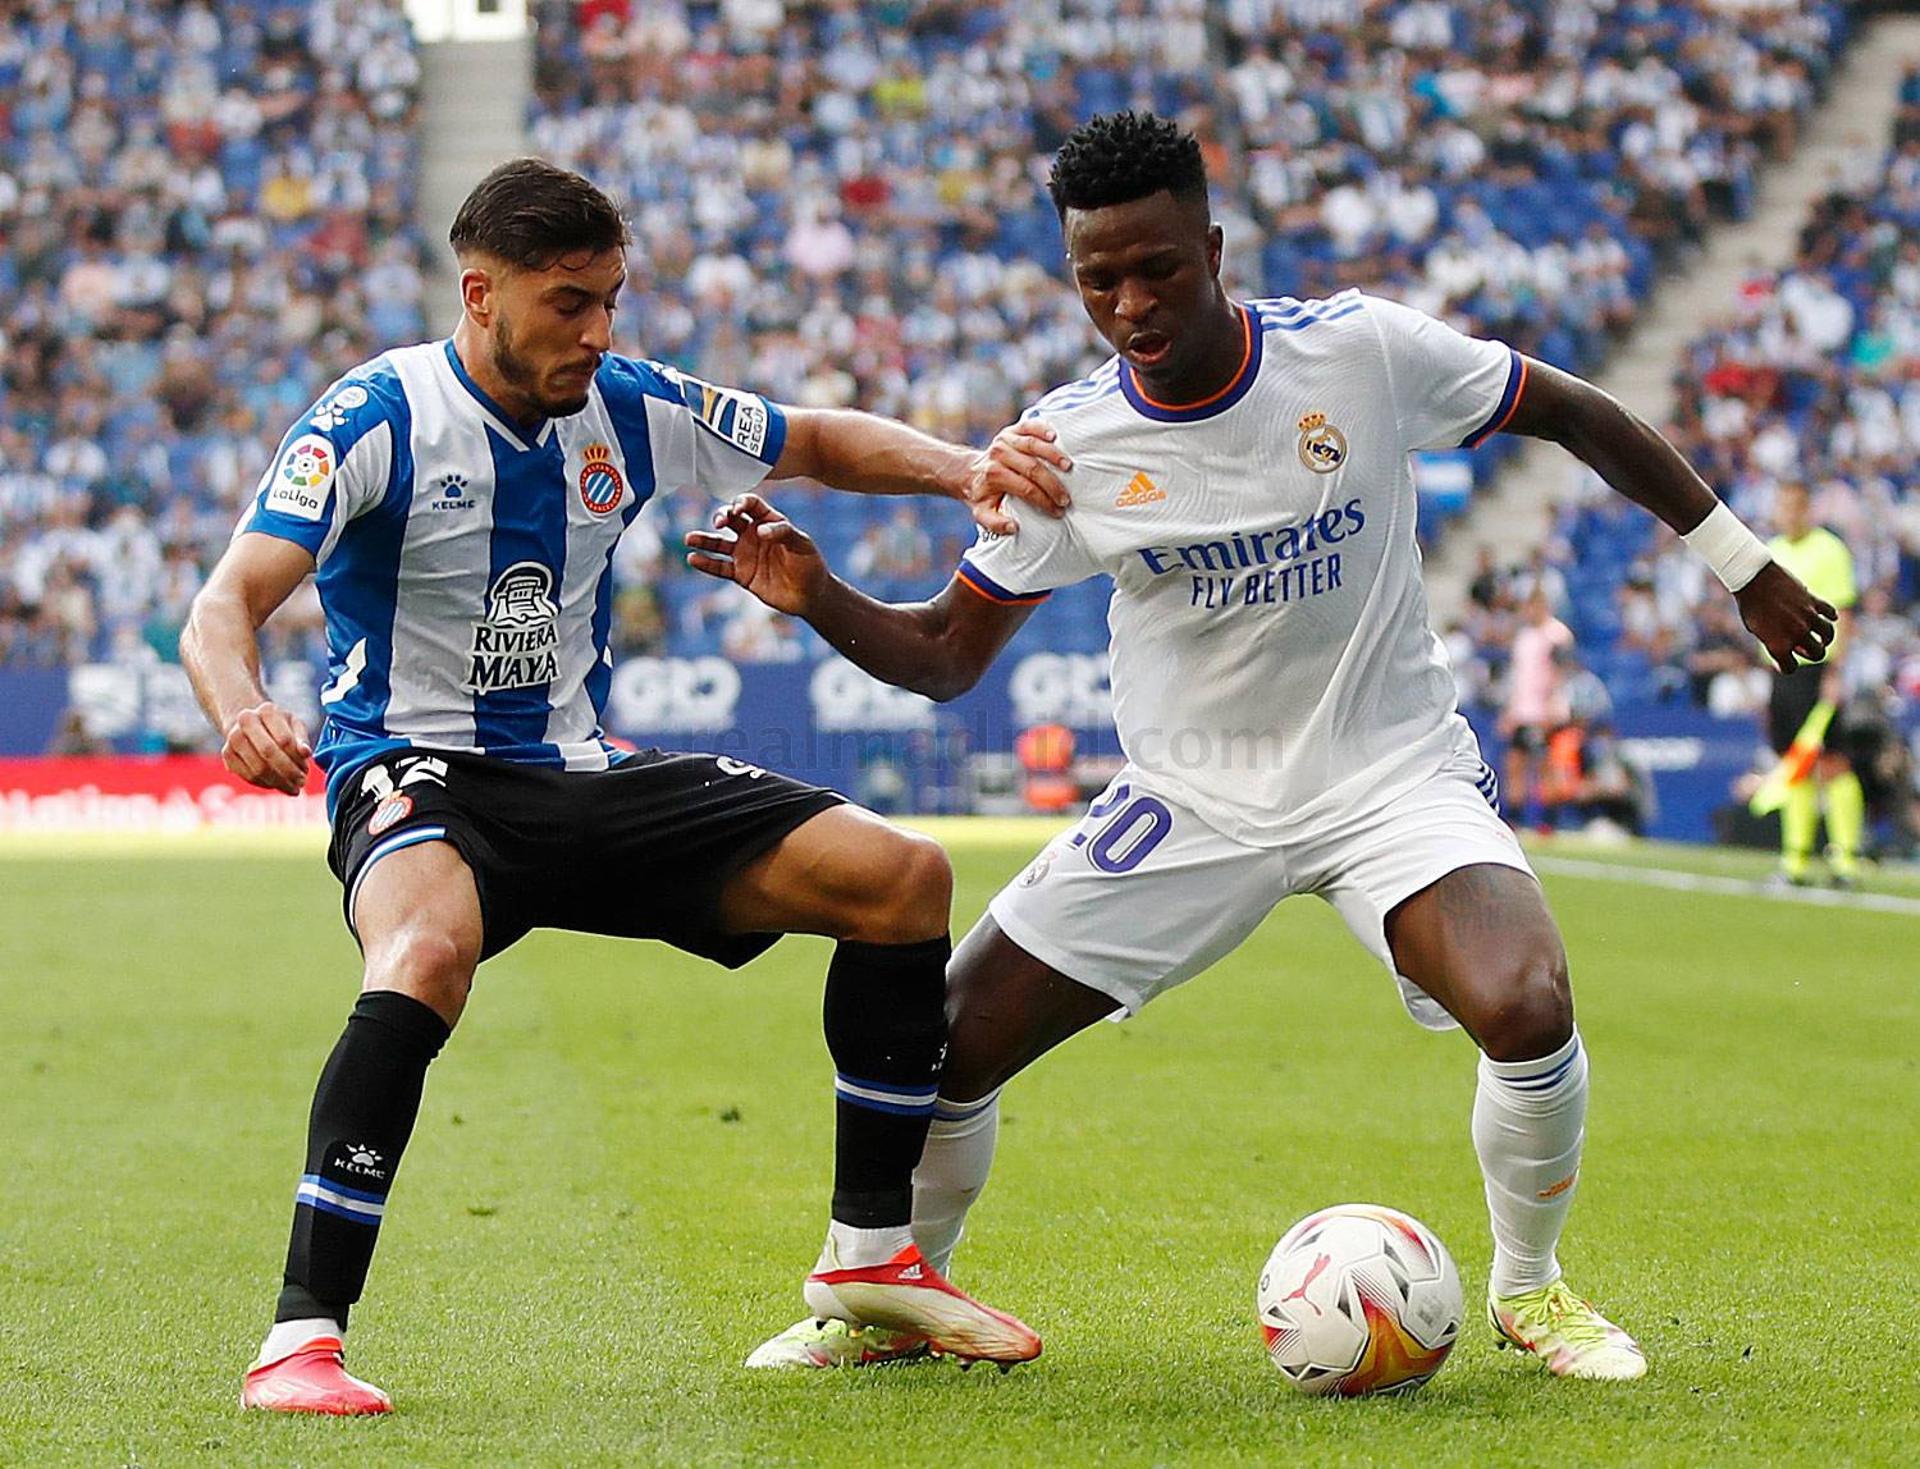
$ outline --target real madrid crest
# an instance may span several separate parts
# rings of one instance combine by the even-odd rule
[[[625,489],[623,478],[613,462],[610,447],[601,443],[590,443],[584,450],[584,462],[578,481],[581,499],[586,508],[595,515],[606,515],[615,509],[622,499]]]
[[[1303,465],[1314,473],[1325,474],[1339,469],[1345,462],[1348,451],[1347,442],[1342,432],[1328,421],[1325,413],[1311,412],[1299,419],[1298,455]]]

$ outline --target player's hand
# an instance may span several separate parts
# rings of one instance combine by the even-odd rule
[[[312,749],[306,730],[298,719],[270,701],[240,711],[227,722],[220,756],[228,770],[254,786],[299,796],[305,788]]]
[[[1763,645],[1781,672],[1792,672],[1799,659],[1817,663],[1834,640],[1838,611],[1830,604],[1814,595],[1794,576],[1775,561],[1765,567],[1735,595],[1744,625]]]
[[[1011,494],[1051,516],[1060,517],[1072,502],[1060,475],[1073,467],[1071,458],[1058,446],[1053,428],[1043,420],[1029,420],[1003,427],[987,448],[974,456],[962,496],[978,525],[991,533],[1009,535],[1017,533],[1017,524],[1001,503]]]
[[[714,512],[712,532],[690,531],[685,538],[688,564],[703,573],[738,584],[776,611],[804,617],[816,589],[829,574],[824,559],[812,539],[757,494],[744,494]]]

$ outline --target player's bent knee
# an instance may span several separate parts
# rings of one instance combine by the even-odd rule
[[[894,831],[890,840],[880,846],[874,861],[875,880],[868,890],[870,900],[859,922],[859,932],[847,935],[868,943],[899,944],[919,942],[946,934],[949,928],[953,881],[951,864],[943,848],[931,838],[903,831]]]
[[[1547,1055],[1563,1046],[1573,1033],[1573,1011],[1570,982],[1564,953],[1557,951],[1532,957],[1518,966],[1501,985],[1473,1032],[1482,1050],[1495,1061],[1519,1061]]]
[[[363,988],[370,990],[392,990],[404,993],[430,1006],[451,1024],[457,1018],[467,998],[477,957],[451,935],[430,929],[416,928],[402,931],[369,951]]]
[[[957,1105],[966,1105],[978,1101],[1008,1081],[1016,1073],[1014,1063],[1008,1062],[997,1065],[983,1058],[962,1057],[957,1063],[950,1045],[947,1060],[941,1074],[940,1093],[942,1100]]]
[[[949,968],[946,1009],[949,1031],[948,1049],[941,1077],[941,1096],[951,1103],[961,1104],[975,1102],[1005,1082],[1017,1063],[1010,1055],[1003,1027],[990,1022],[991,1007],[982,1007],[978,982]]]

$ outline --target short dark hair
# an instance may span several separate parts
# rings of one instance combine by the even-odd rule
[[[457,255],[480,250],[522,268],[545,269],[561,256],[585,249],[598,252],[627,246],[630,236],[624,216],[611,198],[582,175],[538,158],[523,157],[498,165],[478,183],[457,211],[448,238]]]
[[[1095,116],[1072,132],[1056,153],[1048,180],[1048,190],[1062,219],[1069,208],[1090,209],[1129,202],[1166,190],[1177,198],[1206,200],[1207,184],[1205,166],[1198,140],[1171,120],[1150,113],[1128,110]]]

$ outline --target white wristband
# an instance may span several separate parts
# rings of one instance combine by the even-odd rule
[[[1695,529],[1682,536],[1689,548],[1706,562],[1729,591],[1737,592],[1746,586],[1772,559],[1764,543],[1722,502],[1717,501],[1713,509]]]

